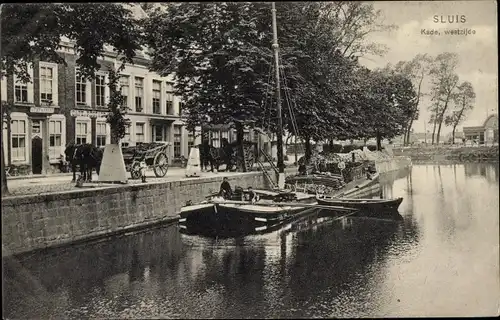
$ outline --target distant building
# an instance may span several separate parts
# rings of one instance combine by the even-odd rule
[[[455,134],[453,143],[456,143],[454,144],[461,143],[463,142],[464,135],[463,132],[459,131],[456,131]],[[449,143],[452,143],[452,141],[453,135],[451,131],[450,133],[446,135],[446,137],[445,141]]]
[[[424,133],[426,132],[411,132],[409,140],[409,144],[418,144],[425,143],[429,144],[432,143],[432,133],[430,132]],[[402,145],[404,140],[403,135],[400,135],[392,139],[393,144],[398,145]],[[444,143],[446,139],[442,136],[440,136],[439,143]],[[435,142],[437,139],[437,135],[435,135]]]
[[[471,126],[463,128],[463,134],[467,140],[476,141],[481,144],[485,143],[498,143],[498,114],[492,114],[486,118],[482,125],[478,126]]]

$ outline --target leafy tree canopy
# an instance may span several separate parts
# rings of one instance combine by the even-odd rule
[[[29,81],[28,64],[37,59],[58,63],[65,63],[64,59],[57,51],[60,47],[61,37],[66,37],[73,41],[75,50],[78,55],[77,61],[82,77],[91,78],[100,67],[97,60],[104,51],[105,45],[112,46],[123,62],[132,62],[135,52],[141,48],[141,31],[139,25],[133,18],[130,10],[121,4],[108,3],[82,4],[60,4],[42,3],[40,4],[3,4],[1,10],[1,63],[0,67],[3,73],[16,75],[25,81]]]

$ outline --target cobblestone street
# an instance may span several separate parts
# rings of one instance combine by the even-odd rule
[[[74,182],[71,182],[72,174],[58,174],[49,176],[37,177],[16,177],[8,179],[8,184],[9,190],[12,195],[17,195],[40,194],[44,193],[68,191],[77,189],[81,190],[85,188],[85,184],[83,188],[77,188]],[[162,182],[177,181],[185,179],[194,179],[218,176],[234,176],[242,173],[234,172],[226,172],[222,171],[217,173],[207,172],[201,172],[200,177],[195,177],[189,178],[185,177],[185,169],[177,167],[170,167],[165,177],[161,178],[155,177],[154,172],[151,170],[146,171],[147,182]],[[128,172],[128,184],[139,184],[143,183],[140,179],[136,180],[130,179],[130,175]],[[285,161],[286,168],[293,166],[293,161]],[[98,176],[94,172],[93,181],[98,181]],[[94,187],[98,184],[95,183],[87,187],[88,188]],[[111,184],[102,184],[102,186],[108,186]]]

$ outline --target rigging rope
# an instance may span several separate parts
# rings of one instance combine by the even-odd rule
[[[284,80],[285,88],[285,98],[287,102],[287,106],[289,111],[292,124],[292,127],[295,132],[295,137],[299,136],[299,140],[302,141],[302,139],[299,135],[298,126],[296,120],[296,119],[293,108],[293,107],[295,105],[296,108],[296,101],[290,97],[290,89],[288,86],[287,80],[284,68],[279,68],[283,70],[281,70],[282,76]],[[292,99],[294,105],[293,106],[291,102],[290,101]]]
[[[262,128],[264,129],[266,125],[266,118],[268,108],[267,107],[267,102],[269,90],[266,87],[266,91],[264,99],[262,101],[261,105],[261,109],[264,109],[263,115]],[[268,78],[267,81],[267,85],[269,86],[271,79],[272,72],[274,68],[272,64],[271,63],[269,70]],[[270,121],[268,121],[268,126],[269,128]],[[271,96],[271,105],[272,103],[272,94]],[[269,106],[269,110],[271,110],[271,109]]]
[[[290,95],[290,89],[288,86],[287,80],[284,68],[279,68],[281,69],[281,73],[284,80],[285,90],[285,97],[290,115],[292,123],[292,127],[295,132],[296,135],[298,135],[298,127],[296,121],[295,114],[294,116],[293,106],[290,101],[291,100]]]

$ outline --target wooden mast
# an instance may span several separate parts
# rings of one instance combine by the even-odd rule
[[[282,112],[281,108],[280,85],[280,80],[279,57],[279,48],[277,34],[276,13],[275,2],[272,2],[272,18],[273,38],[273,42],[272,47],[274,50],[274,55],[276,75],[276,91],[277,113],[278,120],[277,141],[277,159],[278,175],[277,179],[279,188],[284,188],[284,166],[283,143],[283,133]]]

